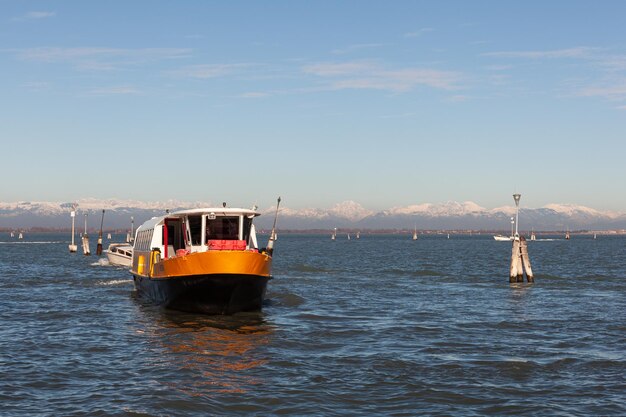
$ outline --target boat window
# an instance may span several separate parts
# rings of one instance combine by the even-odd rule
[[[206,225],[206,234],[207,240],[238,240],[239,226],[239,216],[224,216],[222,217],[217,217],[214,219],[207,218]]]
[[[152,240],[153,233],[153,229],[148,230],[140,231],[139,230],[137,237],[137,241],[135,245],[136,249],[142,251],[148,251],[149,249],[150,244]]]
[[[202,219],[200,215],[195,216],[189,216],[188,219],[191,236],[191,245],[201,245],[201,237]]]
[[[243,220],[243,240],[248,241],[252,224],[252,218],[250,217],[244,217]]]

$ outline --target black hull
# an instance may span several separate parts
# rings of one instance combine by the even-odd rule
[[[162,279],[155,279],[134,275],[134,281],[138,296],[165,308],[188,312],[208,314],[231,314],[244,311],[260,311],[269,277],[250,275],[224,274],[216,274]]]

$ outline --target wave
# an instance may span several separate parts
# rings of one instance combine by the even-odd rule
[[[104,281],[99,281],[98,280],[97,285],[102,286],[104,286],[125,285],[129,283],[131,283],[134,281],[131,279],[116,279],[118,280]]]
[[[111,265],[108,260],[107,258],[101,258],[97,260],[97,261],[90,264],[92,266],[109,266]]]
[[[7,241],[3,242],[0,242],[0,244],[13,245],[15,245],[20,244],[18,245],[27,244],[56,244],[65,243],[67,242],[59,241]]]
[[[336,270],[304,264],[293,265],[292,270],[298,272],[322,273],[329,273],[336,272]]]

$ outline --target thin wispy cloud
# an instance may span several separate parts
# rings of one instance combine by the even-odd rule
[[[531,51],[504,51],[483,53],[482,56],[513,58],[542,59],[576,58],[588,58],[592,56],[592,54],[599,50],[598,48],[586,47],[576,47],[574,48],[570,48],[554,50],[547,50],[543,51],[539,50]]]
[[[265,92],[249,92],[239,95],[240,98],[252,98],[250,99],[259,98],[264,98],[270,96],[270,94]]]
[[[607,100],[618,101],[626,100],[626,80],[621,80],[621,81],[602,86],[593,86],[579,89],[578,96],[589,97],[601,97],[607,99]]]
[[[172,75],[185,78],[206,79],[222,77],[244,72],[246,70],[256,66],[255,64],[245,63],[241,63],[239,64],[204,64],[187,66],[170,72]]]
[[[466,95],[453,95],[444,100],[447,102],[454,103],[458,103],[465,102],[471,100],[471,97]]]
[[[42,19],[51,18],[56,16],[56,12],[44,11],[31,11],[22,16],[16,17],[11,20],[16,21],[20,21],[35,20]]]
[[[598,65],[604,69],[611,72],[617,72],[626,71],[626,55],[610,55],[599,58]]]
[[[334,63],[320,63],[303,67],[302,72],[320,77],[328,82],[327,88],[335,90],[350,89],[366,89],[383,90],[398,93],[410,91],[419,86],[427,86],[433,88],[447,90],[457,89],[462,78],[461,74],[451,71],[447,71],[424,68],[412,68],[388,69],[375,63],[362,61]]]
[[[30,81],[32,82],[27,82],[22,84],[22,87],[29,91],[36,92],[44,91],[49,89],[51,85],[47,82],[35,81]]]
[[[370,43],[368,44],[357,44],[348,46],[344,48],[339,48],[332,50],[332,54],[338,55],[342,55],[351,53],[363,50],[374,49],[386,46],[388,44],[380,43]]]
[[[87,91],[86,94],[92,96],[104,96],[127,95],[136,95],[141,94],[140,90],[134,87],[130,86],[114,86],[112,87],[107,87],[95,88]]]
[[[434,30],[433,28],[422,28],[416,31],[405,33],[404,36],[406,38],[413,38],[420,37],[425,34],[431,32],[435,31]]]
[[[191,56],[191,49],[185,48],[142,48],[136,49],[93,47],[67,48],[54,47],[41,47],[37,48],[14,49],[10,50],[21,60],[44,63],[66,63],[83,70],[110,70],[129,65],[137,65],[152,62],[185,58]]]
[[[375,63],[367,61],[352,61],[354,62],[332,63],[322,63],[307,65],[302,68],[305,73],[311,74],[323,77],[330,76],[338,76],[360,74],[371,72],[376,70],[377,66]]]

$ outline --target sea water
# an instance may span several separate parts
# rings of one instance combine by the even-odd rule
[[[0,236],[0,416],[124,415],[141,416],[274,415],[323,416],[507,415],[594,416],[626,415],[626,237],[614,236],[555,238],[528,242],[536,283],[508,284],[511,244],[486,236],[434,235],[412,240],[410,235],[376,235],[361,233],[361,239],[280,233],[263,311],[225,316],[204,316],[163,310],[136,299],[129,271],[108,264],[105,257],[68,253],[67,235],[26,234],[22,240]]]

